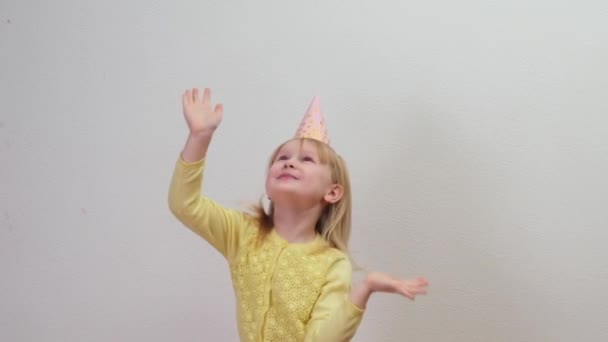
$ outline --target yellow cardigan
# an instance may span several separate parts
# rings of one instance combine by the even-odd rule
[[[362,319],[364,311],[349,300],[352,269],[351,264],[346,254],[329,246],[319,235],[313,242],[297,244],[288,242],[280,237],[273,229],[261,245],[255,245],[259,230],[255,221],[240,211],[223,207],[211,199],[201,195],[201,190],[205,160],[189,163],[179,158],[176,164],[169,191],[169,205],[172,212],[184,225],[203,238],[225,257],[229,264],[237,305],[237,321],[241,341],[260,342],[336,342],[349,341],[355,333]]]

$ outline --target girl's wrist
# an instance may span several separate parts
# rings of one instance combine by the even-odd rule
[[[360,308],[365,309],[368,301],[370,297],[373,292],[367,279],[367,278],[357,286],[351,290],[350,297],[351,302]]]
[[[200,141],[201,140],[206,140],[210,139],[215,131],[214,129],[208,129],[204,130],[195,132],[190,132],[189,137],[189,139],[194,140]]]
[[[375,292],[372,286],[372,284],[369,275],[367,275],[362,282],[361,286],[370,294],[371,294],[374,292]]]

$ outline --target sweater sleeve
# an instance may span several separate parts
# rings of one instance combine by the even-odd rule
[[[230,261],[235,255],[246,226],[244,214],[235,210],[226,208],[201,193],[205,160],[189,163],[183,160],[180,156],[175,166],[173,175],[170,185],[168,199],[170,210],[181,223],[205,240]]]
[[[333,264],[326,277],[326,282],[323,287],[320,295],[312,311],[311,318],[307,325],[306,329],[305,342],[337,342],[350,341],[354,335],[363,318],[364,311],[349,300],[349,296],[351,285],[352,268],[350,262],[345,258],[341,258]]]

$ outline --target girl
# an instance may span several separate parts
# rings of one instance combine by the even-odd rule
[[[210,91],[207,87],[200,98],[198,88],[185,91],[182,98],[184,116],[190,131],[184,147],[176,163],[169,191],[169,207],[178,220],[205,240],[224,256],[229,264],[233,286],[237,301],[237,322],[241,341],[275,341],[279,342],[321,341],[326,342],[349,341],[354,335],[361,321],[370,295],[375,292],[398,293],[414,301],[415,296],[426,293],[427,281],[423,278],[401,280],[384,273],[372,272],[358,286],[351,289],[352,268],[348,255],[348,240],[350,231],[351,205],[350,184],[346,166],[341,157],[330,147],[316,97],[302,122],[296,137],[278,146],[271,157],[265,185],[270,204],[269,213],[265,212],[261,203],[254,215],[223,207],[213,200],[201,194],[205,158],[211,139],[223,116],[223,106],[219,103],[212,109],[210,99]]]

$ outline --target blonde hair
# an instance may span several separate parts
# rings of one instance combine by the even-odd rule
[[[328,203],[324,208],[314,228],[330,246],[338,249],[349,255],[348,243],[350,238],[351,226],[351,208],[352,204],[350,179],[345,161],[328,145],[317,140],[305,138],[295,138],[284,143],[278,146],[270,157],[268,169],[275,160],[279,151],[289,141],[300,140],[300,147],[306,140],[315,146],[320,159],[320,162],[329,166],[331,171],[331,182],[343,186],[343,195],[341,199],[335,203]],[[259,204],[252,206],[253,216],[257,221],[261,230],[260,237],[263,240],[273,228],[274,205],[270,202],[268,213],[265,209],[261,198]]]

